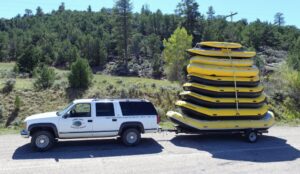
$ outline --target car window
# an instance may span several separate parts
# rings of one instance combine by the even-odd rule
[[[88,103],[78,103],[80,104],[76,104],[70,111],[70,117],[91,117],[91,105]]]
[[[157,113],[152,103],[148,102],[120,102],[120,104],[123,116],[140,115],[157,115]]]
[[[113,103],[96,103],[96,115],[97,117],[106,116],[115,116],[114,108]]]

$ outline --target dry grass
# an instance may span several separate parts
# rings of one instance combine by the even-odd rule
[[[166,80],[158,80],[133,77],[121,77],[105,75],[100,75],[98,74],[94,75],[93,84],[87,91],[78,91],[67,89],[67,77],[68,71],[60,70],[56,69],[57,79],[53,88],[43,91],[37,91],[33,89],[33,85],[34,79],[26,78],[25,79],[17,78],[14,90],[8,94],[0,94],[2,104],[4,108],[4,117],[0,123],[3,125],[14,108],[14,99],[17,94],[21,100],[21,107],[17,118],[12,122],[10,127],[17,128],[21,125],[21,121],[27,116],[38,113],[53,111],[63,108],[68,103],[72,100],[78,98],[140,98],[149,100],[154,104],[163,120],[166,121],[165,114],[168,110],[175,108],[173,104],[177,98],[178,94],[181,89],[180,85],[177,83],[172,83]],[[0,67],[6,67],[5,71],[12,71],[14,64],[10,62],[8,67],[0,63]],[[0,78],[0,83],[6,81],[6,78]],[[170,128],[170,124],[162,123],[164,125],[168,125]],[[1,72],[4,69],[0,69]]]

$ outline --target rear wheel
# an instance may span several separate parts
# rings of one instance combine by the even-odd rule
[[[136,145],[140,142],[141,136],[140,132],[136,129],[132,128],[125,130],[122,135],[122,139],[123,143],[127,146],[132,146]]]
[[[258,137],[257,131],[251,130],[246,132],[246,137],[247,141],[251,143],[255,143],[257,141]]]
[[[36,132],[32,135],[31,144],[34,149],[34,150],[39,151],[46,151],[50,149],[53,146],[54,142],[54,137],[52,133],[48,131],[40,131]]]

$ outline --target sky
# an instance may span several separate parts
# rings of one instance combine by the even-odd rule
[[[296,0],[249,0],[245,1],[241,0],[196,0],[200,6],[199,5],[199,10],[202,14],[206,13],[209,6],[213,6],[216,13],[216,15],[227,15],[231,12],[239,12],[233,19],[234,21],[245,18],[250,22],[255,20],[258,18],[263,21],[273,22],[275,13],[280,12],[284,14],[286,25],[294,25],[300,28],[299,12],[300,1]],[[66,9],[77,10],[86,10],[89,4],[91,6],[93,11],[99,11],[102,7],[111,8],[113,7],[115,0],[0,0],[0,18],[10,18],[14,17],[18,14],[24,15],[24,9],[31,9],[35,13],[36,6],[40,6],[44,12],[49,13],[54,9],[56,10],[61,3],[61,2],[65,2]],[[158,8],[164,13],[173,13],[177,5],[180,0],[131,0],[133,4],[133,12],[139,12],[143,4],[148,4],[151,10],[155,12]]]

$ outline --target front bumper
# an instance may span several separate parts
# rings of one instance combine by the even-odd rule
[[[29,138],[30,134],[29,135],[29,131],[28,131],[24,129],[24,131],[23,129],[20,133],[21,136],[25,138]]]

